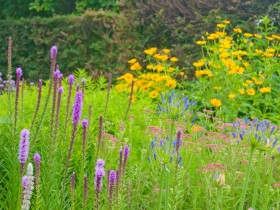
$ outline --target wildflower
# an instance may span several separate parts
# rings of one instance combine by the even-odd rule
[[[109,204],[112,208],[113,194],[114,186],[117,180],[117,173],[113,170],[112,169],[109,173],[109,178],[108,176],[109,182]]]
[[[158,91],[154,90],[150,92],[150,97],[153,98],[157,98],[159,94]]]
[[[40,185],[39,184],[40,169],[40,164],[41,158],[39,154],[37,152],[34,156],[34,160],[36,168],[35,177],[36,186]]]
[[[250,33],[244,33],[244,36],[247,37],[251,37],[254,36]]]
[[[214,98],[212,99],[211,99],[210,103],[215,106],[218,107],[222,105],[222,104],[221,100]]]
[[[82,106],[83,96],[82,92],[78,91],[76,94],[75,99],[73,106],[72,119],[73,126],[77,126],[79,121],[81,117]]]
[[[196,68],[201,67],[205,64],[205,60],[200,60],[198,61],[193,63],[193,66],[198,67]]]
[[[21,209],[24,210],[29,210],[30,208],[31,203],[30,202],[32,196],[32,192],[34,188],[34,180],[33,171],[33,167],[31,163],[29,163],[27,167],[27,171],[26,176],[23,177],[23,197]]]
[[[131,71],[136,70],[141,70],[142,68],[142,67],[139,62],[134,63],[131,67],[130,65],[130,70],[133,70]]]
[[[21,136],[19,148],[19,161],[21,165],[20,170],[22,174],[24,168],[24,164],[26,163],[28,157],[29,147],[29,137],[30,133],[29,130],[25,129],[24,128],[21,132]]]
[[[254,34],[254,37],[260,39],[263,37],[259,34]]]
[[[123,177],[125,172],[127,160],[130,152],[130,147],[126,145],[124,147],[123,154],[124,157],[123,160],[122,168],[123,167],[122,171],[123,173],[122,175]]]
[[[260,92],[263,93],[267,93],[271,92],[271,88],[269,87],[262,87],[261,89],[260,87]]]
[[[57,50],[57,46],[52,46],[50,51],[50,55],[51,59],[54,59],[56,57],[58,49]]]
[[[168,80],[166,83],[166,86],[170,88],[175,88],[176,86],[176,81],[171,79],[172,80]]]
[[[235,94],[231,93],[227,95],[229,96],[228,97],[231,99],[235,98]]]
[[[134,58],[128,61],[129,64],[133,64],[137,62],[138,61]]]
[[[252,96],[255,95],[255,90],[252,88],[248,88],[250,89],[246,89],[248,90],[246,91],[248,95]]]
[[[170,61],[175,62],[179,61],[178,60],[178,58],[176,57],[172,57],[171,56]]]
[[[168,49],[163,49],[163,51],[165,54],[169,54],[170,52],[170,50]]]
[[[228,20],[223,20],[223,23],[226,24],[230,24],[230,21]]]
[[[245,91],[242,89],[237,90],[239,91],[239,93],[243,95],[244,93],[245,95]]]
[[[237,33],[242,33],[242,29],[238,28],[234,28],[233,31]]]
[[[225,26],[225,24],[217,24],[217,27],[220,28],[224,28]]]
[[[144,50],[144,53],[148,55],[153,55],[157,50],[157,48],[150,48],[146,50]]]

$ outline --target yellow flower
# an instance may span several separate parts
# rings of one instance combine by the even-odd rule
[[[163,66],[159,64],[160,65],[156,65],[156,68],[157,72],[162,72],[164,68]]]
[[[262,50],[256,49],[255,48],[255,52],[258,54],[262,54],[264,52]]]
[[[178,60],[178,58],[176,57],[172,57],[171,56],[170,61],[175,62],[179,61]]]
[[[142,67],[141,66],[139,62],[137,62],[133,64],[130,68],[132,71],[135,70],[141,70]]]
[[[168,70],[168,72],[171,72],[169,73],[174,72],[175,68],[173,67],[169,67]]]
[[[153,55],[157,50],[157,48],[150,48],[146,50],[144,50],[144,53],[148,55]]]
[[[221,100],[214,98],[212,99],[211,99],[210,103],[215,106],[218,107],[220,107],[222,104]]]
[[[226,52],[224,52],[220,54],[221,59],[222,58],[226,58],[230,56],[230,54]]]
[[[247,85],[248,84],[252,84],[253,82],[250,80],[246,80]]]
[[[274,35],[274,33],[271,37],[275,39],[276,39],[280,40],[280,36],[278,35]]]
[[[255,80],[255,84],[259,85],[263,84],[263,81],[257,80]]]
[[[135,95],[132,95],[131,101],[133,104],[136,100],[136,99]],[[130,96],[129,97],[130,99]]]
[[[206,43],[206,41],[202,41],[200,40],[196,42],[196,44],[201,45],[207,44]]]
[[[154,90],[150,92],[150,97],[153,98],[157,98],[159,95],[158,91]]]
[[[158,54],[154,54],[156,55],[152,56],[159,60],[164,61],[166,61],[168,59],[168,55],[163,54],[165,55]]]
[[[170,88],[175,88],[176,86],[176,81],[171,79],[172,80],[168,80],[166,83],[166,86]]]
[[[242,33],[242,29],[238,28],[234,28],[233,31],[237,33]]]
[[[251,37],[254,36],[250,33],[244,33],[244,36],[247,37]]]
[[[134,58],[128,61],[129,64],[134,64],[137,60]]]
[[[267,40],[272,41],[274,39],[271,37],[266,37]]]
[[[225,26],[225,24],[217,24],[217,27],[220,28],[224,28]]]
[[[198,62],[194,62],[193,65],[196,67],[201,67],[205,64],[205,60],[199,60]]]
[[[244,67],[248,67],[249,65],[249,63],[247,62],[245,62],[243,63]]]
[[[185,72],[182,71],[178,73],[181,75],[182,76],[186,75],[185,74]]]
[[[117,84],[115,87],[118,92],[124,91],[126,88],[126,84]]]
[[[248,95],[252,96],[255,95],[255,90],[252,88],[251,88],[246,91]]]
[[[246,83],[242,83],[242,86],[246,87],[250,86]]]
[[[243,95],[244,93],[245,95],[245,91],[243,89],[239,89],[239,93]]]
[[[223,20],[223,23],[226,24],[230,24],[230,21],[228,20]]]
[[[165,54],[169,54],[170,52],[170,50],[168,49],[163,49],[163,51]]]
[[[254,38],[255,37],[259,39],[261,39],[263,37],[259,34],[254,34]]]
[[[149,64],[145,67],[150,70],[155,70],[156,67],[154,65],[150,64]]]
[[[270,53],[274,53],[276,50],[272,48],[267,48],[266,51]]]
[[[271,88],[269,87],[262,87],[264,88],[260,88],[260,92],[263,93],[267,93],[271,92]]]
[[[213,75],[210,70],[198,70],[195,72],[195,76],[198,77],[205,75],[209,76],[207,77],[212,77]]]

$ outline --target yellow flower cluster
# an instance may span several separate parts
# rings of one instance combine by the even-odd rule
[[[271,69],[266,65],[275,65],[272,69],[279,69],[279,59],[280,55],[279,51],[280,35],[273,34],[269,36],[263,32],[255,33],[243,32],[241,28],[234,28],[232,34],[228,33],[228,26],[230,22],[226,20],[216,25],[216,31],[212,33],[206,33],[201,39],[196,41],[197,45],[201,46],[203,53],[203,57],[193,63],[195,70],[195,75],[198,80],[196,84],[200,84],[203,90],[208,91],[214,91],[218,98],[230,99],[232,100],[225,100],[225,103],[233,103],[234,101],[247,100],[248,96],[261,97],[261,94],[271,93],[272,89],[267,85],[271,80]],[[222,105],[221,100],[214,98],[211,99],[206,97],[205,100],[213,106],[218,107]],[[213,95],[204,91],[201,97]]]
[[[133,80],[134,82],[134,93],[143,92],[147,93],[152,98],[157,98],[161,91],[168,89],[173,89],[177,86],[177,82],[175,78],[182,77],[186,74],[182,71],[179,71],[179,68],[174,63],[179,61],[177,57],[170,57],[170,49],[164,49],[160,50],[156,48],[150,48],[143,51],[147,58],[147,62],[140,62],[144,64],[142,66],[136,58],[128,59],[129,68],[133,73],[127,73],[117,78],[118,83],[115,87],[117,91],[128,91],[131,86]]]

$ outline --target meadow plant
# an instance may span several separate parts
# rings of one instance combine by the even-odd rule
[[[18,113],[18,107],[19,93],[20,89],[19,91],[20,85],[20,79],[22,75],[22,70],[20,67],[16,69],[16,76],[17,74],[16,81],[16,90],[15,103],[14,118],[14,137],[16,134],[17,123]]]
[[[94,188],[95,186],[95,209],[99,210],[99,198],[102,187],[102,180],[105,175],[104,167],[105,163],[106,162],[102,159],[98,159],[96,164],[95,171]]]
[[[60,70],[58,69],[56,69],[53,76],[53,93],[52,110],[51,114],[50,131],[51,133],[50,134],[52,139],[53,129],[53,125],[55,121],[54,122],[56,110],[57,93],[58,82],[60,74]]]
[[[68,96],[67,98],[66,113],[65,119],[64,130],[65,128],[64,132],[66,131],[68,123],[69,112],[71,99],[72,92],[73,86],[75,79],[73,75],[71,73],[68,77],[68,85],[69,83],[68,90]]]
[[[273,99],[279,95],[278,82],[277,76],[279,73],[279,44],[280,36],[273,33],[273,28],[269,26],[269,18],[262,18],[261,25],[256,33],[243,32],[242,28],[236,28],[230,29],[230,21],[225,20],[221,23],[217,24],[216,31],[211,33],[205,33],[199,41],[195,42],[202,48],[202,57],[198,61],[194,62],[196,82],[190,83],[190,88],[195,98],[203,103],[205,108],[213,108],[220,117],[226,117],[225,120],[231,120],[241,115],[248,115],[276,121],[277,117],[272,113],[275,108]]]
[[[74,210],[75,208],[75,193],[76,177],[75,172],[73,172],[71,176],[70,182],[71,194],[71,209]]]
[[[88,195],[88,178],[86,174],[84,176],[84,181],[83,196],[83,200],[82,209],[86,209],[86,203]]]
[[[54,144],[56,144],[58,133],[58,128],[60,109],[61,103],[61,99],[63,91],[63,87],[61,85],[58,89],[58,95],[57,100],[56,111],[55,126]]]
[[[29,148],[29,137],[30,133],[29,130],[25,129],[24,128],[21,132],[20,138],[19,151],[19,156],[20,168],[20,172],[23,173],[24,167],[25,164],[28,158]]]
[[[117,174],[114,170],[110,170],[109,173],[109,178],[108,176],[109,184],[109,204],[111,210],[113,206],[113,199],[114,185],[116,184],[117,178]]]
[[[179,70],[178,66],[176,66],[176,62],[178,62],[178,57],[171,57],[171,49],[158,49],[153,47],[145,50],[144,49],[145,57],[143,60],[142,64],[135,58],[133,58],[128,61],[130,72],[123,75],[117,78],[118,82],[119,81],[115,88],[120,92],[124,91],[128,91],[133,80],[134,82],[134,91],[136,96],[134,96],[133,101],[135,101],[135,97],[141,93],[152,98],[157,98],[162,91],[173,89],[178,85],[175,78],[184,77],[184,72]]]
[[[32,194],[34,187],[34,180],[33,171],[33,167],[31,163],[29,163],[27,167],[27,171],[26,174],[23,179],[23,198],[21,208],[23,210],[29,210],[31,205],[31,200]]]

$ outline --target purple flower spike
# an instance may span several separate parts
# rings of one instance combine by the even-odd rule
[[[84,119],[83,121],[82,119],[82,127],[85,128],[88,126],[88,120]]]
[[[29,137],[30,133],[29,130],[25,129],[24,128],[21,132],[21,136],[19,150],[19,161],[21,165],[21,169],[20,167],[21,172],[23,172],[24,165],[26,162],[28,157],[29,147]]]
[[[127,159],[130,152],[130,147],[126,145],[125,147],[124,145],[124,159]]]
[[[103,168],[96,168],[95,175],[94,186],[95,184],[95,190],[98,192],[100,192],[102,188],[102,179],[105,175],[105,172]]]
[[[113,170],[111,170],[109,174],[109,181],[112,185],[113,184],[116,182],[117,175],[115,171]]]
[[[26,175],[22,177],[22,187],[25,189],[27,187],[28,181],[28,175],[27,177]]]
[[[76,94],[74,103],[73,107],[72,118],[72,122],[75,128],[77,126],[81,117],[82,105],[83,100],[83,96],[82,92],[78,91]]]
[[[18,77],[21,77],[22,75],[22,70],[19,66],[16,70],[16,73]]]
[[[34,161],[36,165],[36,166],[40,164],[41,157],[40,156],[37,152],[34,156]]]
[[[61,85],[58,90],[58,93],[61,94],[63,93],[63,87]]]
[[[57,78],[59,78],[60,74],[60,70],[57,69],[54,73],[54,77]]]
[[[58,48],[57,50],[57,46],[52,46],[50,52],[50,56],[51,58],[55,58],[57,54]]]
[[[99,159],[97,160],[96,169],[99,168],[103,168],[105,164],[105,161],[103,159]]]
[[[68,82],[70,85],[74,85],[73,84],[75,80],[74,76],[72,74],[68,76]]]

